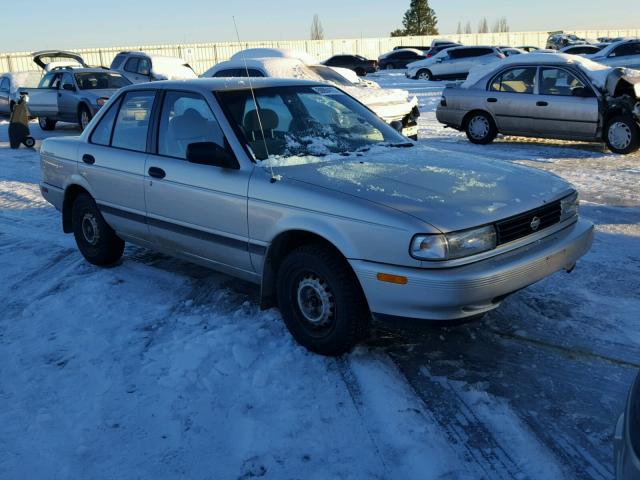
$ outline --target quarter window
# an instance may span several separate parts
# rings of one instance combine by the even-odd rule
[[[109,109],[101,119],[91,135],[90,142],[99,145],[108,146],[110,143],[111,135],[113,128],[115,118],[117,114],[121,99],[120,97],[116,102],[109,107]]]
[[[4,78],[0,83],[0,90],[9,90],[10,85],[9,84],[9,80],[6,78]]]
[[[628,43],[618,47],[614,50],[610,56],[614,57],[627,56],[636,55],[640,55],[640,43]]]
[[[572,96],[577,89],[586,89],[585,85],[571,73],[565,70],[556,68],[542,68],[540,76],[540,95]]]
[[[224,148],[224,135],[205,99],[199,95],[181,92],[168,92],[165,97],[160,120],[158,142],[158,153],[165,156],[186,159],[186,153],[189,143],[212,142]]]
[[[150,118],[155,92],[148,91],[146,92],[130,92],[125,95],[115,123],[111,145],[114,147],[142,152],[146,151],[147,135]]]
[[[519,93],[534,94],[537,70],[537,67],[525,67],[523,68],[514,68],[506,71],[494,78],[491,84],[490,90],[500,92]]]

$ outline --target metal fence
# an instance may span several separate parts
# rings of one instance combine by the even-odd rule
[[[429,36],[416,36],[412,37],[390,37],[351,39],[274,41],[232,42],[189,44],[157,45],[143,45],[116,47],[77,49],[72,50],[82,56],[88,64],[108,66],[117,53],[124,50],[139,50],[154,54],[180,57],[185,59],[194,69],[199,74],[216,64],[227,59],[242,49],[266,47],[291,49],[308,53],[321,61],[335,54],[356,54],[374,59],[397,46],[428,45],[437,37]],[[468,45],[499,45],[544,47],[548,36],[548,32],[510,32],[502,33],[447,35],[443,37]],[[36,69],[29,52],[0,53],[0,72],[11,72],[32,70]],[[583,38],[594,39],[601,37],[640,37],[640,29],[622,29],[620,30],[567,31]]]

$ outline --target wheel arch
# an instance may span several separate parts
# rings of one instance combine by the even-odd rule
[[[422,67],[418,69],[416,73],[415,79],[418,79],[421,72],[425,71],[429,73],[431,81],[432,79],[433,81],[434,77],[433,72],[427,67]]]
[[[70,233],[73,231],[72,218],[72,210],[74,201],[80,194],[85,193],[91,196],[90,192],[81,185],[75,183],[67,186],[65,190],[62,208],[62,221],[64,233]]]
[[[479,113],[483,113],[488,115],[491,119],[496,129],[498,129],[498,125],[494,116],[490,111],[479,108],[468,111],[463,118],[461,123],[461,127],[463,130],[466,129],[468,123],[473,115]]]

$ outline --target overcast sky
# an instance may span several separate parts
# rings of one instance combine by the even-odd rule
[[[313,13],[319,13],[327,38],[375,37],[388,35],[390,31],[401,26],[402,15],[408,6],[410,0],[323,0],[319,1],[289,0],[111,0],[74,3],[45,0],[29,0],[27,8],[17,5],[11,19],[5,7],[0,28],[0,51],[28,51],[47,48],[72,48],[186,42],[236,41],[231,17],[236,16],[242,40],[307,39]],[[454,33],[458,22],[471,21],[475,32],[480,17],[487,16],[490,25],[500,16],[506,16],[512,31],[537,30],[612,28],[640,28],[640,0],[609,0],[597,3],[593,0],[537,0],[533,3],[510,0],[479,1],[475,0],[430,0],[438,16],[440,33]]]

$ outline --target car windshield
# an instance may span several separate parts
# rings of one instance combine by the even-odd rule
[[[341,75],[337,72],[329,67],[317,65],[304,67],[307,69],[312,71],[318,77],[322,80],[328,81],[344,86],[353,86],[354,84],[346,78]]]
[[[251,151],[256,159],[302,157],[321,157],[333,154],[350,154],[377,145],[400,146],[412,145],[409,141],[365,107],[335,87],[325,86],[293,86],[255,89],[255,103],[250,90],[217,91],[217,96],[230,121]]]
[[[75,73],[75,79],[80,90],[101,89],[118,89],[131,84],[131,82],[119,74],[112,72],[85,72],[81,73]]]

